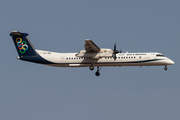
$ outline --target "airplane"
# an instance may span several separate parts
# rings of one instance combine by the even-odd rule
[[[155,52],[147,52],[135,53],[131,53],[125,52],[127,53],[122,53],[122,50],[118,51],[117,49],[116,51],[116,44],[114,44],[114,49],[107,49],[99,48],[92,40],[88,39],[85,40],[85,50],[80,50],[80,52],[76,53],[62,53],[47,51],[35,49],[27,37],[30,34],[24,33],[22,33],[18,31],[11,31],[10,36],[12,36],[13,41],[17,50],[19,57],[18,55],[17,59],[45,65],[53,66],[58,67],[89,67],[90,71],[94,70],[94,67],[97,67],[97,72],[96,70],[95,75],[99,77],[101,68],[106,66],[120,66],[118,67],[125,66],[165,66],[163,70],[167,70],[167,66],[169,65],[173,65],[174,63],[173,61],[163,55],[163,54]]]

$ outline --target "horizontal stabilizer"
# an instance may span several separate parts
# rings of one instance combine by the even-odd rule
[[[10,36],[28,36],[28,34],[26,33],[22,33],[18,31],[11,31]]]

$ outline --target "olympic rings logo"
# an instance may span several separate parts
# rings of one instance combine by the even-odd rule
[[[17,44],[19,51],[20,49],[20,53],[25,53],[28,48],[28,46],[26,42],[21,40],[23,39],[19,37],[16,39],[16,42]]]

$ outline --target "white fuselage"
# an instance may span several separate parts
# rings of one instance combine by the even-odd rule
[[[92,40],[88,39],[85,40],[85,42],[84,46],[85,50],[82,50],[77,53],[60,53],[48,51],[38,50],[35,49],[27,37],[29,35],[26,33],[22,33],[18,31],[11,31],[10,35],[12,38],[17,51],[19,56],[18,59],[22,60],[46,65],[58,67],[89,67],[90,70],[94,70],[94,66],[97,66],[97,70],[95,74],[95,75],[99,77],[101,68],[105,66],[120,66],[118,67],[125,66],[154,66],[165,65],[164,70],[167,70],[167,66],[172,64],[173,66],[174,62],[160,53],[144,53],[146,52],[140,53],[131,53],[125,52],[127,53],[121,53],[121,49],[119,52],[116,48],[116,44],[114,44],[114,49],[103,49],[98,47]]]
[[[94,66],[154,66],[165,65],[165,66],[174,64],[174,62],[168,58],[164,56],[160,53],[151,52],[147,53],[119,53],[115,56],[118,58],[114,59],[112,58],[114,57],[101,57],[98,59],[94,59],[86,57],[76,57],[76,54],[78,53],[61,53],[46,51],[40,50],[36,50],[37,53],[43,58],[48,61],[52,63],[53,64],[45,64],[47,65],[59,67],[87,67],[91,65],[93,63]]]

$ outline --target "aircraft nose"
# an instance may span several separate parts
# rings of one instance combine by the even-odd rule
[[[169,60],[168,64],[169,62],[169,66],[170,65],[176,64],[173,62],[175,61]]]

